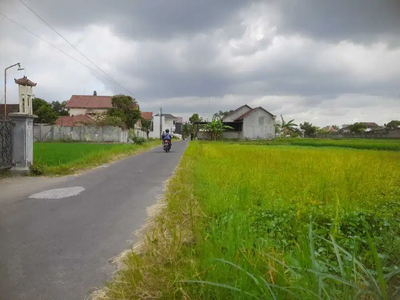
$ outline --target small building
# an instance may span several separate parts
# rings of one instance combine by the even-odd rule
[[[261,107],[252,108],[248,105],[244,105],[232,111],[221,120],[226,125],[231,127],[234,129],[228,129],[223,132],[223,139],[266,139],[271,140],[275,138],[275,120],[276,116]],[[207,132],[202,131],[198,135],[198,139],[208,139],[209,137]],[[208,122],[200,122],[204,124]]]
[[[59,126],[68,127],[73,127],[91,125],[94,123],[94,119],[89,115],[77,115],[75,116],[59,116],[56,121],[55,125]]]
[[[323,127],[323,131],[324,130],[330,133],[336,133],[340,130],[336,130],[333,126],[330,125],[328,126]]]
[[[182,134],[183,118],[181,117],[177,117],[177,119],[175,125],[175,133],[178,134],[182,135]]]
[[[102,113],[106,112],[112,108],[112,96],[103,96],[81,95],[73,95],[68,102],[66,106],[69,110],[70,116],[85,115],[90,115]]]
[[[150,137],[155,138],[160,138],[160,121],[161,123],[161,131],[165,131],[167,129],[171,132],[169,133],[174,133],[176,128],[176,125],[178,118],[174,116],[171,114],[163,114],[162,113],[161,118],[159,113],[153,116],[153,131],[150,133]]]

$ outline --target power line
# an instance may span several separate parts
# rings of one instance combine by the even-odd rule
[[[110,79],[121,87],[126,91],[129,92],[133,97],[133,93],[128,90],[104,71],[91,60],[84,54],[79,50],[70,42],[63,36],[54,28],[47,22],[41,17],[30,7],[21,0],[18,0],[26,7],[42,21],[50,28],[59,36],[72,47],[86,59],[91,63],[99,70],[103,73]]]
[[[60,49],[41,37],[36,34],[17,22],[0,12],[0,16],[1,15],[12,22],[19,26],[33,35],[51,46],[56,49],[62,53],[66,55],[70,58],[81,64],[92,71],[105,78],[109,80],[111,80],[100,73],[86,65],[77,59],[73,57],[64,51]]]

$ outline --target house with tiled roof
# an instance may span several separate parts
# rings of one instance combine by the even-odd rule
[[[71,127],[83,126],[90,125],[94,123],[94,119],[89,115],[77,115],[75,116],[59,116],[56,121],[56,125],[58,126]]]
[[[260,106],[255,108],[253,108],[246,104],[230,112],[229,114],[222,118],[222,122],[234,129],[228,129],[223,132],[223,139],[275,139],[275,120],[276,116]],[[203,132],[197,136],[200,138],[207,138],[207,133]],[[198,122],[201,123],[208,123],[206,122]]]
[[[81,126],[93,124],[95,121],[93,115],[105,113],[112,108],[112,100],[113,96],[84,95],[72,95],[66,106],[69,110],[70,116],[67,117],[63,116],[59,117],[56,122],[56,125],[61,126]],[[152,121],[153,117],[153,112],[141,112],[141,118]],[[141,127],[141,121],[139,120],[135,128],[140,129]],[[139,104],[135,107],[139,110]]]

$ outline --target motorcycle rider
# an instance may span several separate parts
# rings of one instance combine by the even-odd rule
[[[166,128],[165,133],[163,136],[163,143],[166,140],[168,140],[169,146],[171,149],[172,143],[171,139],[172,140],[171,136],[169,132],[169,129],[167,129]]]

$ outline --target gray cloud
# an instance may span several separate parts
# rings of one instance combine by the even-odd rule
[[[397,103],[400,53],[396,46],[399,41],[399,1],[352,0],[250,1],[230,0],[210,1],[161,0],[147,1],[76,1],[25,0],[28,4],[120,83],[132,91],[143,109],[155,110],[162,106],[170,112],[186,115],[194,111],[210,114],[214,111],[232,109],[244,103],[261,105],[275,113],[283,113],[295,117],[309,117],[317,122],[332,117],[350,118],[349,113],[368,112],[372,117],[378,108],[381,118],[392,116],[383,112],[386,102],[391,112],[400,107]],[[0,17],[1,58],[11,62],[23,60],[34,80],[39,82],[37,94],[50,101],[67,99],[73,94],[88,93],[95,89],[101,94],[125,93],[120,88],[76,63]],[[0,3],[0,11],[15,18],[35,32],[82,61],[85,61],[17,1],[6,0]],[[381,42],[383,47],[374,47],[375,42]]]
[[[333,42],[337,42],[343,40],[349,40],[369,44],[376,41],[388,40],[394,45],[399,45],[400,35],[399,36],[400,20],[400,2],[396,0],[354,0],[350,1],[346,0],[325,1],[317,0],[303,0],[299,1],[285,0],[276,0],[274,3],[281,15],[280,22],[280,30],[284,33],[296,33],[308,35],[318,39],[329,40]]]

